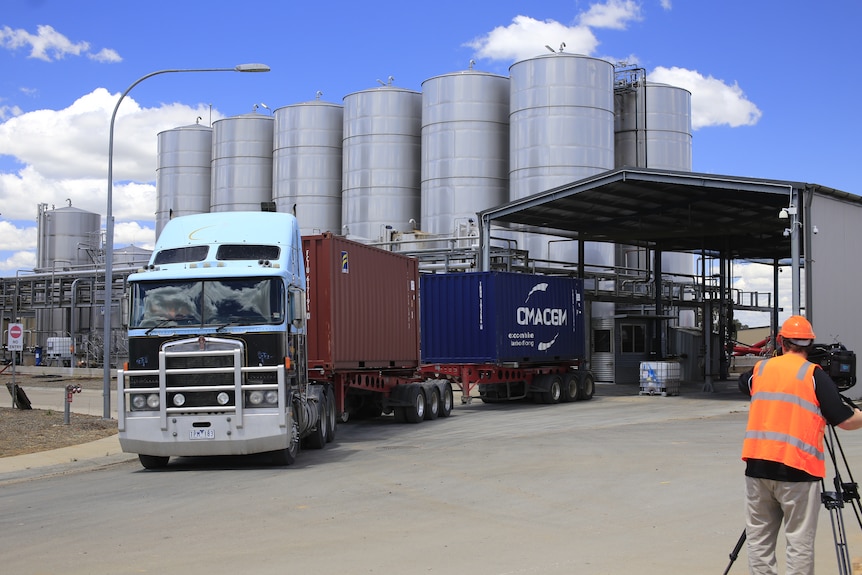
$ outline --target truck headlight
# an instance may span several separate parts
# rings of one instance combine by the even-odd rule
[[[256,406],[261,404],[264,399],[264,395],[262,391],[258,390],[253,390],[248,395],[248,402],[252,405]]]
[[[223,406],[228,404],[230,401],[230,397],[228,393],[224,392],[219,392],[216,398],[218,403]]]
[[[157,410],[159,407],[159,394],[136,394],[131,396],[131,404],[132,410],[138,411],[149,410]]]
[[[275,405],[278,403],[278,392],[273,390],[265,392],[265,403]]]
[[[182,407],[185,403],[186,399],[184,395],[181,393],[176,393],[173,397],[173,404],[178,407]]]

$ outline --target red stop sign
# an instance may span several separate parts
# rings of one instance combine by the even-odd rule
[[[22,330],[21,326],[17,325],[12,325],[9,330],[9,333],[11,337],[15,339],[19,339],[22,335]]]

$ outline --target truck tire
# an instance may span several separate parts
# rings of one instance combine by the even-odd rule
[[[595,391],[595,385],[593,377],[590,372],[584,372],[579,378],[579,387],[578,398],[581,400],[591,400]]]
[[[290,437],[288,447],[284,449],[275,451],[271,453],[271,460],[274,465],[279,466],[288,466],[294,464],[299,451],[298,426],[296,421],[292,421],[292,425],[289,434]]]
[[[313,449],[323,449],[327,443],[328,427],[328,411],[327,407],[328,403],[324,394],[318,410],[320,415],[314,429],[305,439],[304,446]]]
[[[337,426],[337,419],[335,399],[334,391],[331,385],[327,385],[325,389],[326,409],[328,416],[327,424],[328,424],[327,442],[332,442],[335,438]]]
[[[546,376],[547,380],[546,379],[547,390],[543,392],[541,396],[544,403],[549,404],[555,404],[560,402],[562,395],[562,378],[558,375],[550,374]]]
[[[579,391],[579,380],[575,372],[568,372],[562,376],[562,393],[561,402],[570,402],[578,399]]]
[[[441,399],[439,417],[450,417],[454,404],[454,396],[451,384],[447,382],[444,387]]]
[[[441,401],[439,390],[435,385],[431,390],[430,397],[427,397],[424,416],[424,420],[434,420],[439,416],[440,408],[440,399]]]
[[[155,456],[140,454],[138,454],[139,460],[142,466],[146,469],[152,470],[157,469],[162,469],[166,467],[169,460],[169,456]]]
[[[426,408],[426,401],[424,391],[421,387],[415,385],[411,385],[408,394],[410,405],[404,408],[404,416],[406,421],[410,423],[418,423],[424,420]],[[396,414],[397,417],[397,409]]]

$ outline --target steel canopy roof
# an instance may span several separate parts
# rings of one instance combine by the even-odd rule
[[[789,257],[791,249],[790,238],[784,235],[790,220],[778,218],[780,210],[798,202],[798,191],[814,189],[850,196],[845,193],[797,182],[623,167],[527,197],[479,213],[482,222],[507,222],[515,229],[593,241],[646,246],[670,252],[721,253],[732,259],[776,259]],[[804,210],[800,207],[797,220],[802,224]]]

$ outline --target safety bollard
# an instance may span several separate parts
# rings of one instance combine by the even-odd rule
[[[71,384],[66,386],[66,397],[64,407],[64,424],[69,426],[70,422],[70,407],[73,398],[73,394],[81,392],[82,388],[78,385],[73,385]]]

